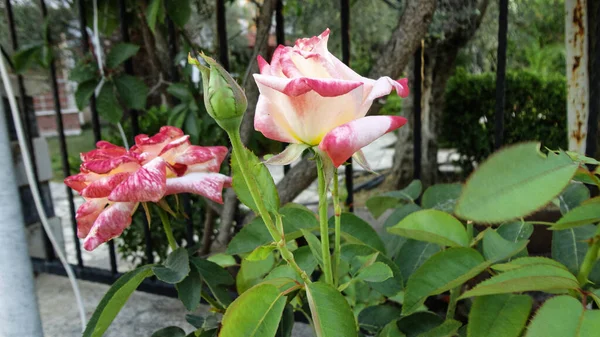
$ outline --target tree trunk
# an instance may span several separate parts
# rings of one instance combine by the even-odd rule
[[[480,24],[488,4],[489,0],[445,0],[438,5],[438,9],[446,20],[441,23],[443,40],[427,39],[423,61],[423,76],[421,105],[422,111],[422,166],[421,179],[425,186],[433,184],[438,180],[438,164],[437,160],[438,144],[437,138],[440,132],[440,121],[444,106],[444,98],[446,83],[454,71],[455,61],[459,51],[473,36]],[[409,97],[403,101],[403,114],[409,121],[407,125],[400,129],[397,143],[395,148],[394,163],[390,174],[387,179],[396,189],[404,187],[413,179],[413,122],[413,98]],[[413,88],[417,85],[414,81],[411,61],[409,75],[409,87]]]

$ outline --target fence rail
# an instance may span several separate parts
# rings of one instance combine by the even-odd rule
[[[80,279],[111,284],[121,275],[117,270],[117,261],[114,241],[109,242],[109,262],[108,270],[84,265],[79,239],[77,235],[74,200],[71,189],[67,188],[70,217],[73,224],[73,236],[76,248],[77,264],[73,266],[76,274]],[[502,143],[505,81],[507,25],[508,21],[507,10],[508,0],[499,0],[500,5],[497,85],[497,103],[495,124],[496,130],[496,147]],[[414,56],[414,76],[416,85],[411,88],[414,104],[413,116],[414,138],[413,146],[414,166],[414,177],[418,179],[421,174],[421,96],[422,70],[425,44],[421,44]],[[50,68],[50,79],[52,87],[56,120],[59,131],[60,148],[63,172],[66,177],[71,173],[68,160],[69,154],[64,134],[60,104],[57,88],[57,78],[54,63]],[[218,47],[218,59],[227,70],[229,66],[225,11],[225,0],[216,0],[216,19]],[[350,11],[349,0],[340,0],[342,61],[350,65]],[[36,272],[41,272],[65,275],[63,268],[55,259],[52,249],[48,244],[46,248],[48,252],[48,260],[32,258]],[[167,20],[169,54],[171,59],[170,80],[177,81],[179,76],[174,60],[177,53],[178,32],[172,21]],[[84,54],[90,53],[90,38],[87,29],[85,0],[78,0],[79,18],[79,28],[81,35],[81,49]],[[173,287],[156,280],[147,280],[140,286],[140,290],[170,296],[176,296]],[[283,0],[276,0],[275,13],[277,43],[285,44],[284,18],[283,11],[284,4]],[[118,0],[121,42],[129,42],[128,14],[126,10],[125,0]],[[101,128],[94,94],[89,102],[94,140],[101,141]],[[348,190],[346,205],[352,209],[354,189],[352,162],[350,161],[346,168],[345,180]],[[150,229],[144,216],[145,255],[150,264],[154,259]],[[5,0],[13,50],[19,47],[15,31],[15,23],[12,17],[11,0]],[[201,225],[194,224],[190,216],[186,224],[186,235],[189,245],[194,243],[194,229]],[[138,120],[139,112],[131,109],[129,115],[134,136],[140,132]],[[19,74],[17,83],[23,106],[26,94],[22,78]],[[133,63],[129,60],[124,63],[125,73],[133,74]],[[39,0],[40,8],[45,18],[47,14],[45,0]],[[182,199],[187,213],[190,208],[190,200],[188,196]],[[35,130],[26,129],[30,141],[35,134]],[[596,130],[596,125],[590,125],[591,129]],[[26,111],[21,112],[26,118]]]

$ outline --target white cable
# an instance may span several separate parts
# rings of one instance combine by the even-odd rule
[[[69,279],[74,292],[78,307],[82,326],[82,331],[84,331],[86,326],[86,314],[76,278],[73,272],[57,242],[49,225],[47,217],[42,204],[40,193],[38,189],[33,170],[30,154],[27,147],[22,125],[10,80],[2,57],[0,57],[0,71],[9,103],[15,127],[27,177],[37,211],[40,217],[42,224],[53,247],[67,273]]]

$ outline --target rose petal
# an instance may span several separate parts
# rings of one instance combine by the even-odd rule
[[[124,155],[119,157],[113,158],[94,160],[83,161],[81,165],[81,170],[85,172],[92,172],[100,174],[104,174],[109,172],[124,164],[131,163],[138,164],[138,159],[128,155]]]
[[[115,174],[106,176],[101,178],[90,183],[81,193],[82,196],[86,198],[103,198],[108,197],[115,188],[122,182],[129,177],[133,173],[127,172],[123,172]]]
[[[264,75],[270,75],[271,73],[271,68],[270,66],[264,58],[260,55],[257,56],[257,61],[259,68],[260,73]]]
[[[172,178],[167,179],[166,185],[167,185],[166,195],[182,193],[192,193],[200,195],[219,203],[222,203],[222,189],[231,186],[231,178],[218,173],[214,173],[192,172],[180,177]]]
[[[87,183],[86,176],[89,174],[83,173],[78,173],[80,174],[72,175],[64,179],[64,183],[69,187],[81,194],[81,191],[87,187]]]
[[[101,244],[110,240],[120,235],[131,223],[132,219],[131,215],[135,210],[138,204],[134,202],[118,202],[110,205],[98,216],[83,243],[84,250],[92,251]]]
[[[332,160],[335,168],[342,164],[356,152],[388,132],[392,131],[404,125],[407,121],[404,117],[394,116],[370,116],[351,121],[332,130],[325,136],[319,145],[319,148],[326,153]]]
[[[218,172],[221,164],[227,155],[228,149],[223,146],[218,146],[204,147],[192,145],[187,148],[184,152],[178,155],[175,159],[175,163],[179,164],[188,165],[208,164],[206,170],[213,172]]]
[[[363,82],[357,81],[349,81],[340,79],[322,78],[315,78],[301,77],[290,79],[271,76],[266,76],[258,74],[253,74],[256,82],[280,92],[288,96],[296,97],[297,96],[302,95],[310,91],[314,91],[323,97],[334,97],[343,95],[348,93],[360,86],[363,85]]]
[[[282,142],[291,143],[299,143],[301,142],[294,132],[290,124],[286,119],[285,115],[278,105],[272,103],[270,99],[265,95],[261,94],[258,100],[255,113],[254,126],[255,129],[260,132],[267,138]]]
[[[359,150],[353,154],[352,157],[356,163],[362,167],[362,168],[371,173],[379,175],[378,174],[378,173],[372,170],[362,150]]]
[[[290,164],[299,158],[302,154],[309,146],[305,144],[291,144],[286,147],[284,151],[272,157],[265,161],[266,164],[275,165],[286,165]]]
[[[365,78],[365,82],[372,86],[370,90],[366,99],[372,101],[380,97],[390,94],[392,90],[396,90],[397,94],[401,97],[405,98],[409,95],[408,80],[404,78],[397,81],[394,80],[389,77],[385,76],[380,78],[375,81],[370,79]]]
[[[106,198],[96,198],[87,200],[79,207],[76,213],[77,229],[77,236],[80,238],[85,238],[88,234],[91,228],[99,215],[104,209],[108,201]]]
[[[163,197],[166,189],[166,172],[167,164],[162,158],[157,157],[139,169],[120,184],[112,191],[108,198],[110,201],[127,202],[149,202],[147,201],[157,202]]]

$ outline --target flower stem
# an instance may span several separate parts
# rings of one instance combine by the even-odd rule
[[[590,239],[589,247],[584,259],[577,277],[581,287],[585,286],[588,281],[588,277],[593,268],[594,265],[598,258],[600,250],[600,238],[594,237]]]
[[[332,196],[334,207],[334,225],[335,223],[334,232],[335,239],[334,246],[334,263],[333,270],[334,282],[334,286],[337,286],[338,281],[339,277],[339,268],[341,252],[341,209],[339,197],[339,192],[338,171],[336,167],[334,169]]]
[[[311,283],[310,279],[304,270],[302,270],[296,262],[293,255],[286,246],[286,241],[283,234],[283,227],[281,224],[281,233],[277,228],[273,221],[272,217],[269,213],[259,192],[259,188],[256,182],[248,171],[245,165],[247,161],[245,157],[245,149],[242,143],[238,132],[228,132],[229,137],[233,148],[232,154],[239,165],[238,166],[246,184],[262,218],[268,230],[277,246],[282,257],[299,275],[303,279],[305,283]],[[277,213],[276,215],[278,223],[281,223],[281,216]]]
[[[162,223],[170,247],[172,251],[177,250],[178,246],[174,237],[173,234],[169,219],[167,214],[162,208],[158,207],[158,213]]]
[[[462,285],[460,285],[450,290],[450,297],[446,316],[446,320],[454,319],[458,299]]]
[[[321,158],[317,154],[316,158],[317,162],[318,180],[319,206],[320,236],[321,234],[321,246],[323,262],[323,271],[325,275],[325,282],[333,286],[333,279],[331,261],[328,224],[327,211],[328,202],[327,199],[327,191],[325,177],[324,166]]]

